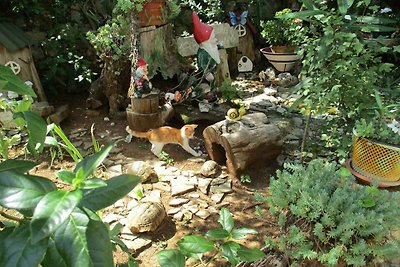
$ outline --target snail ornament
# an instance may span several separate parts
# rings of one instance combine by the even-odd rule
[[[240,120],[243,115],[245,115],[246,111],[245,107],[240,107],[239,109],[233,108],[231,108],[228,110],[225,118],[228,120]]]

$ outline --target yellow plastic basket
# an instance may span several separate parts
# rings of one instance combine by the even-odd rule
[[[354,144],[352,158],[352,168],[359,173],[369,178],[386,181],[396,181],[400,180],[400,147],[390,145],[373,141],[365,138],[359,137],[355,134],[354,140]]]

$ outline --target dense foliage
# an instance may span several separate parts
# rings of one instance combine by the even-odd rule
[[[296,46],[305,41],[306,34],[305,33],[306,31],[303,25],[301,20],[288,19],[282,18],[279,18],[266,21],[260,21],[262,29],[261,35],[265,40],[268,44],[272,45],[285,46]],[[291,9],[285,9],[278,12],[277,11],[276,16],[280,16],[291,12]]]
[[[306,167],[299,165],[285,164],[285,171],[277,171],[277,177],[270,182],[269,196],[264,199],[269,205],[271,214],[277,218],[279,225],[285,233],[275,239],[267,238],[267,244],[284,252],[291,259],[308,264],[315,260],[327,266],[335,266],[345,263],[352,266],[365,266],[372,263],[381,263],[387,259],[396,258],[400,256],[399,242],[391,238],[390,231],[396,229],[400,222],[400,210],[396,209],[400,196],[399,192],[390,192],[370,186],[363,186],[357,185],[347,169],[337,170],[337,166],[332,163],[326,163],[321,160],[314,160]]]
[[[72,266],[113,266],[112,244],[108,227],[95,212],[112,204],[132,190],[140,181],[139,177],[124,174],[104,181],[94,175],[97,168],[107,156],[113,145],[107,145],[99,152],[80,161],[73,171],[63,170],[56,173],[61,182],[67,185],[62,189],[58,189],[52,181],[43,177],[28,175],[28,171],[36,165],[35,162],[11,160],[0,163],[0,207],[8,210],[0,212],[6,220],[1,222],[7,226],[0,233],[1,246],[0,266]]]
[[[304,57],[302,63],[302,82],[294,88],[303,96],[299,101],[305,105],[303,112],[324,116],[324,122],[319,133],[320,140],[324,141],[325,147],[338,156],[342,158],[347,156],[348,149],[351,144],[351,136],[356,120],[363,118],[368,119],[375,116],[375,111],[378,107],[375,97],[375,91],[383,96],[384,76],[393,76],[394,64],[386,60],[387,56],[394,52],[399,50],[399,47],[384,47],[380,43],[363,39],[363,31],[394,30],[398,29],[390,26],[393,21],[384,21],[390,25],[378,25],[375,21],[381,21],[378,16],[369,16],[359,15],[352,7],[368,10],[376,8],[370,6],[370,1],[360,1],[337,1],[337,6],[330,6],[328,2],[304,1],[305,9],[306,10],[281,16],[287,18],[300,18],[310,22],[310,37],[304,48]],[[390,101],[389,95],[385,94],[384,101]]]

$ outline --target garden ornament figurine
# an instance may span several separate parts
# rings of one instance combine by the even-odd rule
[[[202,23],[199,18],[196,12],[192,13],[193,30],[193,34],[196,41],[199,45],[199,48],[197,54],[197,61],[198,67],[201,72],[204,82],[209,86],[201,86],[203,95],[207,94],[211,89],[214,79],[214,75],[216,72],[216,67],[220,62],[220,58],[218,49],[220,46],[215,36],[215,32],[212,26]]]
[[[135,80],[135,84],[134,97],[137,98],[141,98],[150,93],[152,87],[147,75],[148,75],[148,65],[143,58],[139,58],[137,64],[137,69],[136,69],[134,78]]]

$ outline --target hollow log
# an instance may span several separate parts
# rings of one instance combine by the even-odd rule
[[[204,129],[203,134],[205,141],[205,147],[211,159],[221,164],[226,165],[230,174],[236,177],[242,173],[253,163],[260,160],[269,161],[275,160],[281,152],[283,144],[283,134],[277,125],[268,123],[268,119],[264,113],[254,113],[243,116],[240,121],[234,121],[224,120],[214,124]]]

